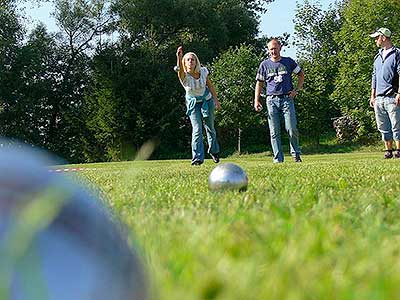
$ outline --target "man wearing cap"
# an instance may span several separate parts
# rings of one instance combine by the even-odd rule
[[[256,80],[257,80],[255,92],[254,107],[256,111],[261,111],[262,107],[260,100],[260,95],[263,88],[263,83],[266,82],[267,106],[271,143],[274,157],[274,163],[283,163],[284,157],[281,142],[280,115],[283,115],[285,123],[285,128],[289,136],[290,150],[292,156],[295,162],[301,162],[299,142],[299,137],[294,103],[294,99],[298,92],[302,88],[304,81],[304,73],[296,62],[291,57],[281,57],[280,53],[281,49],[281,43],[275,38],[269,41],[267,45],[270,57],[261,63],[258,70]],[[292,73],[296,74],[298,78],[297,88],[294,88],[292,80]]]
[[[370,106],[374,108],[378,130],[381,132],[385,147],[384,159],[396,158],[400,158],[400,96],[399,85],[400,63],[400,51],[393,46],[391,39],[391,31],[386,28],[381,28],[369,36],[375,38],[376,44],[380,49],[378,53],[375,57],[372,76],[372,88],[370,102]],[[393,139],[397,148],[393,155]]]

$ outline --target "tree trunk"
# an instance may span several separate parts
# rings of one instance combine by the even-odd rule
[[[241,128],[238,128],[238,153],[240,156],[241,152]]]

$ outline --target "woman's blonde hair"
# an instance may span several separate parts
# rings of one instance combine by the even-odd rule
[[[183,56],[182,61],[182,63],[184,70],[185,73],[187,73],[187,67],[186,69],[185,59],[190,55],[191,55],[195,58],[196,64],[195,69],[194,67],[194,72],[199,73],[200,73],[200,69],[201,65],[199,59],[195,53],[193,52],[188,52]]]

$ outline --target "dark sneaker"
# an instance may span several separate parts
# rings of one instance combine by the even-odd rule
[[[195,161],[190,164],[193,166],[199,166],[204,162],[199,161]]]
[[[302,160],[299,154],[297,154],[294,156],[294,160],[296,163],[301,162],[302,162]]]
[[[220,160],[218,152],[217,154],[211,154],[210,152],[210,155],[214,163],[219,163]]]
[[[400,149],[397,149],[395,152],[393,157],[396,159],[400,158]]]
[[[393,158],[393,154],[392,150],[385,150],[384,159],[389,159]]]

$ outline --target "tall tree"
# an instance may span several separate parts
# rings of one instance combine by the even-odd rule
[[[338,110],[334,105],[330,98],[334,88],[334,84],[338,71],[338,61],[337,54],[339,50],[338,45],[334,38],[335,35],[341,27],[341,6],[331,7],[327,11],[322,11],[320,3],[312,4],[307,0],[301,5],[297,5],[295,20],[295,39],[294,43],[298,50],[297,54],[300,64],[304,70],[305,74],[305,78],[304,89],[296,100],[298,108],[298,112],[300,123],[300,130],[307,136],[318,144],[321,134],[333,129],[332,128],[332,118],[338,114]]]
[[[373,39],[368,35],[380,27],[388,27],[395,33],[400,32],[400,2],[396,0],[383,0],[379,1],[367,0],[352,0],[345,2],[342,18],[343,18],[343,24],[335,37],[339,47],[338,57],[339,67],[339,71],[337,79],[335,82],[335,91],[333,94],[333,98],[340,107],[342,114],[346,114],[351,116],[359,123],[358,132],[359,139],[370,139],[376,131],[373,111],[369,106],[369,102],[371,87],[371,78],[373,59],[378,50]],[[395,45],[399,45],[400,39],[400,35],[396,34],[392,37]]]
[[[259,12],[265,12],[267,4],[274,0],[257,1],[253,0],[171,0],[117,0],[114,9],[120,17],[122,29],[128,34],[135,43],[145,41],[156,47],[162,47],[172,43],[179,43],[196,48],[205,52],[200,53],[207,61],[221,49],[227,49],[229,46],[251,41],[258,34]]]
[[[190,153],[190,126],[185,115],[183,91],[172,68],[176,62],[175,52],[178,45],[183,45],[186,51],[193,51],[198,54],[203,64],[209,64],[219,51],[244,42],[253,40],[258,32],[258,12],[264,9],[266,4],[272,1],[212,0],[159,0],[116,0],[113,10],[118,17],[119,40],[97,51],[94,65],[96,76],[88,99],[91,108],[87,124],[90,128],[92,138],[100,143],[104,149],[100,155],[109,159],[120,159],[126,148],[136,149],[149,139],[156,138],[162,143],[154,155],[161,157],[181,152]],[[95,120],[102,114],[106,121],[97,126]],[[114,101],[105,106],[98,105],[105,101]],[[98,87],[103,91],[98,94]]]
[[[87,134],[84,111],[84,93],[90,82],[91,75],[90,62],[93,49],[99,42],[98,36],[107,32],[112,21],[108,2],[104,0],[76,0],[72,1],[54,0],[55,8],[54,14],[61,31],[56,35],[48,34],[44,26],[40,25],[32,31],[29,37],[24,37],[27,42],[23,43],[24,33],[18,19],[15,1],[7,1],[6,5],[0,6],[1,20],[0,52],[3,53],[1,67],[5,69],[0,72],[0,94],[3,110],[0,116],[1,127],[4,135],[19,138],[29,143],[44,147],[65,158],[72,162],[82,161],[83,139]]]
[[[16,4],[11,0],[2,0],[0,7],[0,106],[0,125],[1,135],[10,137],[13,136],[9,117],[15,105],[19,100],[19,87],[21,83],[21,72],[22,65],[17,63],[22,46],[22,42],[24,33],[17,11]]]
[[[48,133],[52,99],[56,96],[57,79],[59,60],[62,55],[58,55],[54,37],[48,34],[44,26],[40,25],[34,29],[28,38],[26,44],[21,47],[15,66],[20,66],[18,74],[20,79],[18,90],[18,99],[12,106],[7,115],[7,121],[9,128],[9,134],[41,147],[48,147]]]
[[[62,35],[64,44],[67,45],[72,59],[77,55],[88,50],[93,50],[101,42],[100,37],[109,33],[114,24],[114,16],[111,12],[110,8],[111,4],[111,0],[53,0],[55,7],[54,15]]]
[[[48,137],[48,148],[53,151],[73,161],[81,160],[83,140],[87,132],[84,111],[86,87],[90,84],[91,72],[90,64],[94,49],[100,44],[100,36],[107,34],[113,23],[113,18],[110,12],[110,3],[106,0],[53,0],[55,7],[54,15],[60,29],[57,46],[59,52],[63,53],[63,57],[59,59],[57,96],[52,98]]]
[[[242,45],[239,47],[231,48],[216,58],[212,65],[212,72],[211,76],[218,93],[220,100],[223,104],[218,114],[219,126],[224,128],[228,135],[237,137],[237,150],[240,155],[242,148],[242,134],[243,129],[251,128],[255,130],[260,122],[259,116],[254,111],[252,102],[254,97],[254,85],[257,69],[262,57],[256,54],[254,47]]]

